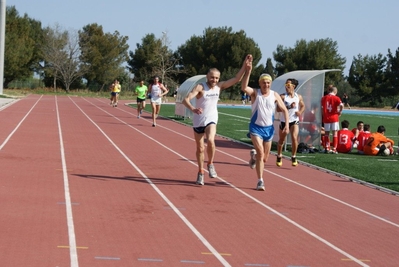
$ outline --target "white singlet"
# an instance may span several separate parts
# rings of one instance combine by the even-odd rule
[[[257,89],[257,95],[254,102],[253,101],[252,108],[251,123],[264,127],[273,125],[275,109],[276,105],[275,103],[276,101],[275,95],[273,90],[270,90],[269,94],[267,97],[263,96],[260,89]]]
[[[210,122],[217,124],[218,120],[218,114],[217,105],[219,98],[220,93],[220,89],[217,85],[214,88],[210,89],[206,83],[202,83],[203,88],[202,97],[196,100],[196,108],[202,108],[202,114],[195,114],[194,112],[193,119],[193,128],[199,127],[203,127],[207,126]]]
[[[156,102],[154,103],[160,104],[162,100],[163,99],[159,96],[162,94],[162,90],[159,83],[155,84],[152,84],[150,89],[151,97],[151,102]]]
[[[294,113],[299,110],[299,96],[295,92],[293,97],[289,96],[286,92],[284,99],[284,103],[288,111],[289,117],[289,123],[296,121],[299,121],[299,117]],[[280,120],[281,122],[285,122],[285,117],[283,116],[281,116]],[[295,107],[292,108],[290,104],[295,103]]]

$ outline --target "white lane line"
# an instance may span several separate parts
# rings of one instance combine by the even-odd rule
[[[32,107],[22,119],[14,129],[0,146],[0,151],[6,145],[9,140],[18,129],[21,125],[23,122],[28,116],[32,111],[37,104],[41,99],[44,96],[42,95],[35,103]]]
[[[284,220],[290,223],[304,232],[318,240],[339,253],[346,256],[347,257],[353,261],[364,267],[368,266],[350,254],[336,246],[325,239],[314,233],[305,227],[294,221],[283,214],[275,210],[271,207],[265,204],[249,194],[238,188],[232,184],[219,177],[218,177],[220,180],[229,185],[233,188],[249,198],[260,205],[264,207],[278,216]]]
[[[0,107],[0,111],[4,110],[5,109],[19,101],[20,101],[20,99],[17,99],[13,100],[6,104]]]
[[[162,192],[141,170],[137,165],[133,163],[130,159],[112,140],[84,111],[70,98],[75,105],[87,118],[104,136],[115,148],[126,160],[152,187],[158,194],[173,210],[178,216],[189,228],[223,265],[224,266],[231,266],[220,254],[194,226],[180,211]],[[132,126],[123,121],[111,114],[86,100],[89,103],[118,120],[124,124],[134,129],[143,135],[157,143],[161,145],[161,143],[154,139],[145,135],[145,133],[140,131]],[[181,157],[189,161],[188,159],[181,155],[174,152]],[[165,146],[166,149],[171,150]]]
[[[69,243],[70,259],[70,267],[79,267],[78,260],[77,250],[76,243],[76,238],[74,230],[73,214],[72,209],[72,205],[71,201],[69,183],[66,163],[64,146],[63,141],[62,130],[58,106],[57,96],[55,96],[56,111],[58,127],[60,143],[60,148],[62,167],[63,173],[64,191],[66,208],[66,212],[68,232]]]
[[[339,253],[340,253],[355,262],[364,267],[368,267],[369,266],[350,254],[329,242],[298,223],[292,220],[283,214],[274,209],[260,201],[254,197],[240,189],[236,187],[232,184],[219,177],[216,177],[239,192],[277,215],[281,218],[313,237]],[[191,161],[182,155],[154,139],[150,137],[143,132],[132,126],[123,121],[112,114],[97,106],[93,104],[96,107],[117,120],[140,133],[147,138],[157,143],[169,151],[177,155],[188,162],[196,166],[198,165]],[[167,199],[167,202],[172,208],[180,217],[180,211]],[[239,160],[241,159],[224,152],[223,153]],[[156,189],[154,188],[158,193],[164,195],[156,186]],[[277,176],[284,179],[292,181],[280,175],[274,174]],[[146,177],[145,179],[152,185],[152,181]],[[124,157],[130,162],[132,162],[127,157],[123,154]],[[82,111],[88,118],[91,121],[96,125],[86,114]],[[186,219],[187,223],[191,224],[183,215],[185,221]],[[328,196],[324,194],[320,192],[323,196]],[[103,131],[97,126],[101,132]],[[293,181],[293,183],[299,184]],[[90,103],[88,100],[84,99]],[[111,144],[113,142],[110,140]]]
[[[293,183],[301,187],[328,198],[342,204],[346,206],[354,209],[358,211],[366,214],[376,219],[378,219],[386,223],[391,224],[391,225],[399,228],[399,224],[394,223],[382,217],[373,214],[360,208],[354,206],[348,203],[326,194],[322,192],[297,182],[286,177],[273,172],[266,169],[264,169],[264,172],[267,172],[277,177]],[[240,162],[248,163],[248,160],[244,160],[233,155],[229,153],[223,151],[216,148],[216,151],[230,157],[235,159]],[[159,127],[161,127],[177,135],[179,135],[193,141],[195,141],[194,139],[174,130],[159,125]],[[126,113],[133,115],[132,113],[122,110]],[[109,114],[114,117],[115,116],[107,112]],[[97,99],[99,101],[102,103],[105,103],[103,102]],[[149,121],[148,121],[148,123],[153,123]],[[196,163],[195,166],[197,166]]]

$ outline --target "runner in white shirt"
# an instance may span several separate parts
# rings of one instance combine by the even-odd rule
[[[183,103],[187,108],[193,112],[193,120],[194,136],[196,144],[196,155],[198,166],[198,171],[196,184],[200,185],[204,185],[204,172],[205,148],[204,139],[206,136],[207,142],[206,150],[208,158],[207,166],[210,178],[216,178],[217,174],[213,163],[215,154],[215,145],[216,125],[218,121],[218,116],[217,105],[221,91],[230,87],[240,81],[244,75],[247,56],[241,68],[234,78],[232,78],[226,81],[219,81],[220,77],[220,71],[215,68],[211,68],[206,75],[207,82],[196,85],[183,101]],[[189,101],[195,97],[196,99],[195,108]]]
[[[297,166],[298,162],[297,161],[296,156],[298,145],[299,121],[301,116],[305,110],[305,105],[302,96],[294,92],[298,85],[298,80],[291,78],[286,80],[285,87],[287,93],[280,95],[285,105],[288,110],[289,115],[289,119],[288,121],[292,144],[291,149],[291,156],[292,166]],[[279,129],[279,140],[277,148],[277,154],[276,165],[280,168],[282,165],[282,151],[283,147],[287,134],[283,130],[287,122],[283,116]]]
[[[152,126],[155,127],[156,125],[156,120],[159,114],[162,102],[162,97],[168,93],[168,89],[161,83],[159,81],[159,77],[155,76],[154,79],[153,83],[149,85],[149,91],[151,95],[151,99],[150,99],[152,110],[152,118],[153,122]]]
[[[251,97],[252,101],[252,114],[249,129],[248,137],[250,137],[255,148],[251,152],[250,167],[256,169],[258,180],[256,189],[263,191],[265,190],[263,178],[264,163],[267,159],[270,152],[274,130],[273,122],[274,120],[274,113],[277,105],[280,110],[284,113],[284,117],[288,122],[288,112],[281,98],[278,93],[270,89],[272,81],[270,74],[262,74],[259,78],[259,83],[260,89],[255,89],[248,87],[249,79],[252,69],[252,55],[246,66],[246,72],[241,84],[241,90]],[[282,130],[287,133],[290,131],[287,124]]]

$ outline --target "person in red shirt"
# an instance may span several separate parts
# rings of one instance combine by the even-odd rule
[[[324,130],[323,132],[320,123],[318,123],[316,115],[318,111],[319,104],[313,103],[310,110],[305,111],[302,121],[303,130],[307,133],[301,137],[304,139],[300,141],[304,143],[313,148],[314,142],[320,135],[324,135]]]
[[[393,140],[386,137],[385,136],[385,128],[382,124],[381,126],[379,126],[376,133],[371,134],[366,143],[363,149],[365,155],[384,155],[384,152],[386,148],[390,149],[392,155],[393,151],[393,149],[392,148],[394,144]]]
[[[348,129],[349,125],[349,121],[345,120],[344,119],[341,123],[341,125],[342,129],[338,131],[338,144],[336,150],[337,152],[342,153],[349,153],[352,149],[354,138],[355,137],[352,131]]]
[[[370,125],[368,124],[364,124],[363,131],[359,133],[359,134],[356,141],[357,143],[357,147],[359,155],[360,154],[364,154],[363,148],[371,134],[370,129]]]
[[[357,126],[358,127],[353,128],[352,131],[355,137],[354,148],[357,148],[358,142],[356,141],[360,132],[363,131],[364,123],[363,121],[358,121]]]
[[[336,95],[338,90],[336,87],[329,87],[329,94],[323,96],[321,100],[322,116],[322,121],[323,119],[325,133],[322,137],[322,144],[325,149],[324,153],[337,153],[336,148],[338,144],[338,135],[337,135],[339,128],[339,117],[343,110],[343,105],[340,98]],[[333,134],[333,142],[330,141],[330,130]],[[332,149],[329,147],[332,142]]]

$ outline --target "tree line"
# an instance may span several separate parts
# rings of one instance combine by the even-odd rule
[[[272,54],[275,65],[269,57],[264,65],[261,61],[262,55],[258,44],[243,31],[234,32],[231,27],[206,28],[202,35],[191,37],[174,51],[170,49],[170,43],[166,32],[159,39],[152,33],[146,34],[133,50],[129,50],[128,36],[123,36],[117,31],[112,33],[104,32],[103,27],[95,23],[86,25],[79,30],[65,30],[60,25],[42,27],[41,22],[31,18],[26,13],[21,17],[15,7],[11,6],[6,8],[6,24],[4,78],[4,89],[13,81],[32,77],[34,73],[39,74],[46,87],[62,88],[67,91],[78,88],[87,88],[93,91],[108,90],[108,85],[116,78],[123,83],[142,80],[149,82],[154,75],[159,76],[163,82],[171,87],[176,86],[192,76],[206,73],[210,67],[217,67],[221,72],[221,80],[230,77],[236,73],[241,65],[244,56],[249,53],[253,55],[254,68],[250,82],[252,86],[257,87],[257,79],[261,73],[268,73],[275,78],[287,72],[300,70],[340,69],[342,72],[327,72],[326,77],[326,84],[334,84],[339,86],[340,92],[349,94],[352,100],[364,105],[393,104],[399,95],[399,48],[394,52],[388,51],[387,55],[358,55],[354,57],[347,78],[343,73],[347,59],[339,54],[337,42],[329,38],[308,41],[303,39],[297,41],[293,47],[278,46]],[[240,93],[239,87],[235,86],[226,91],[222,97],[229,99],[236,99]],[[393,103],[385,103],[391,99]]]

